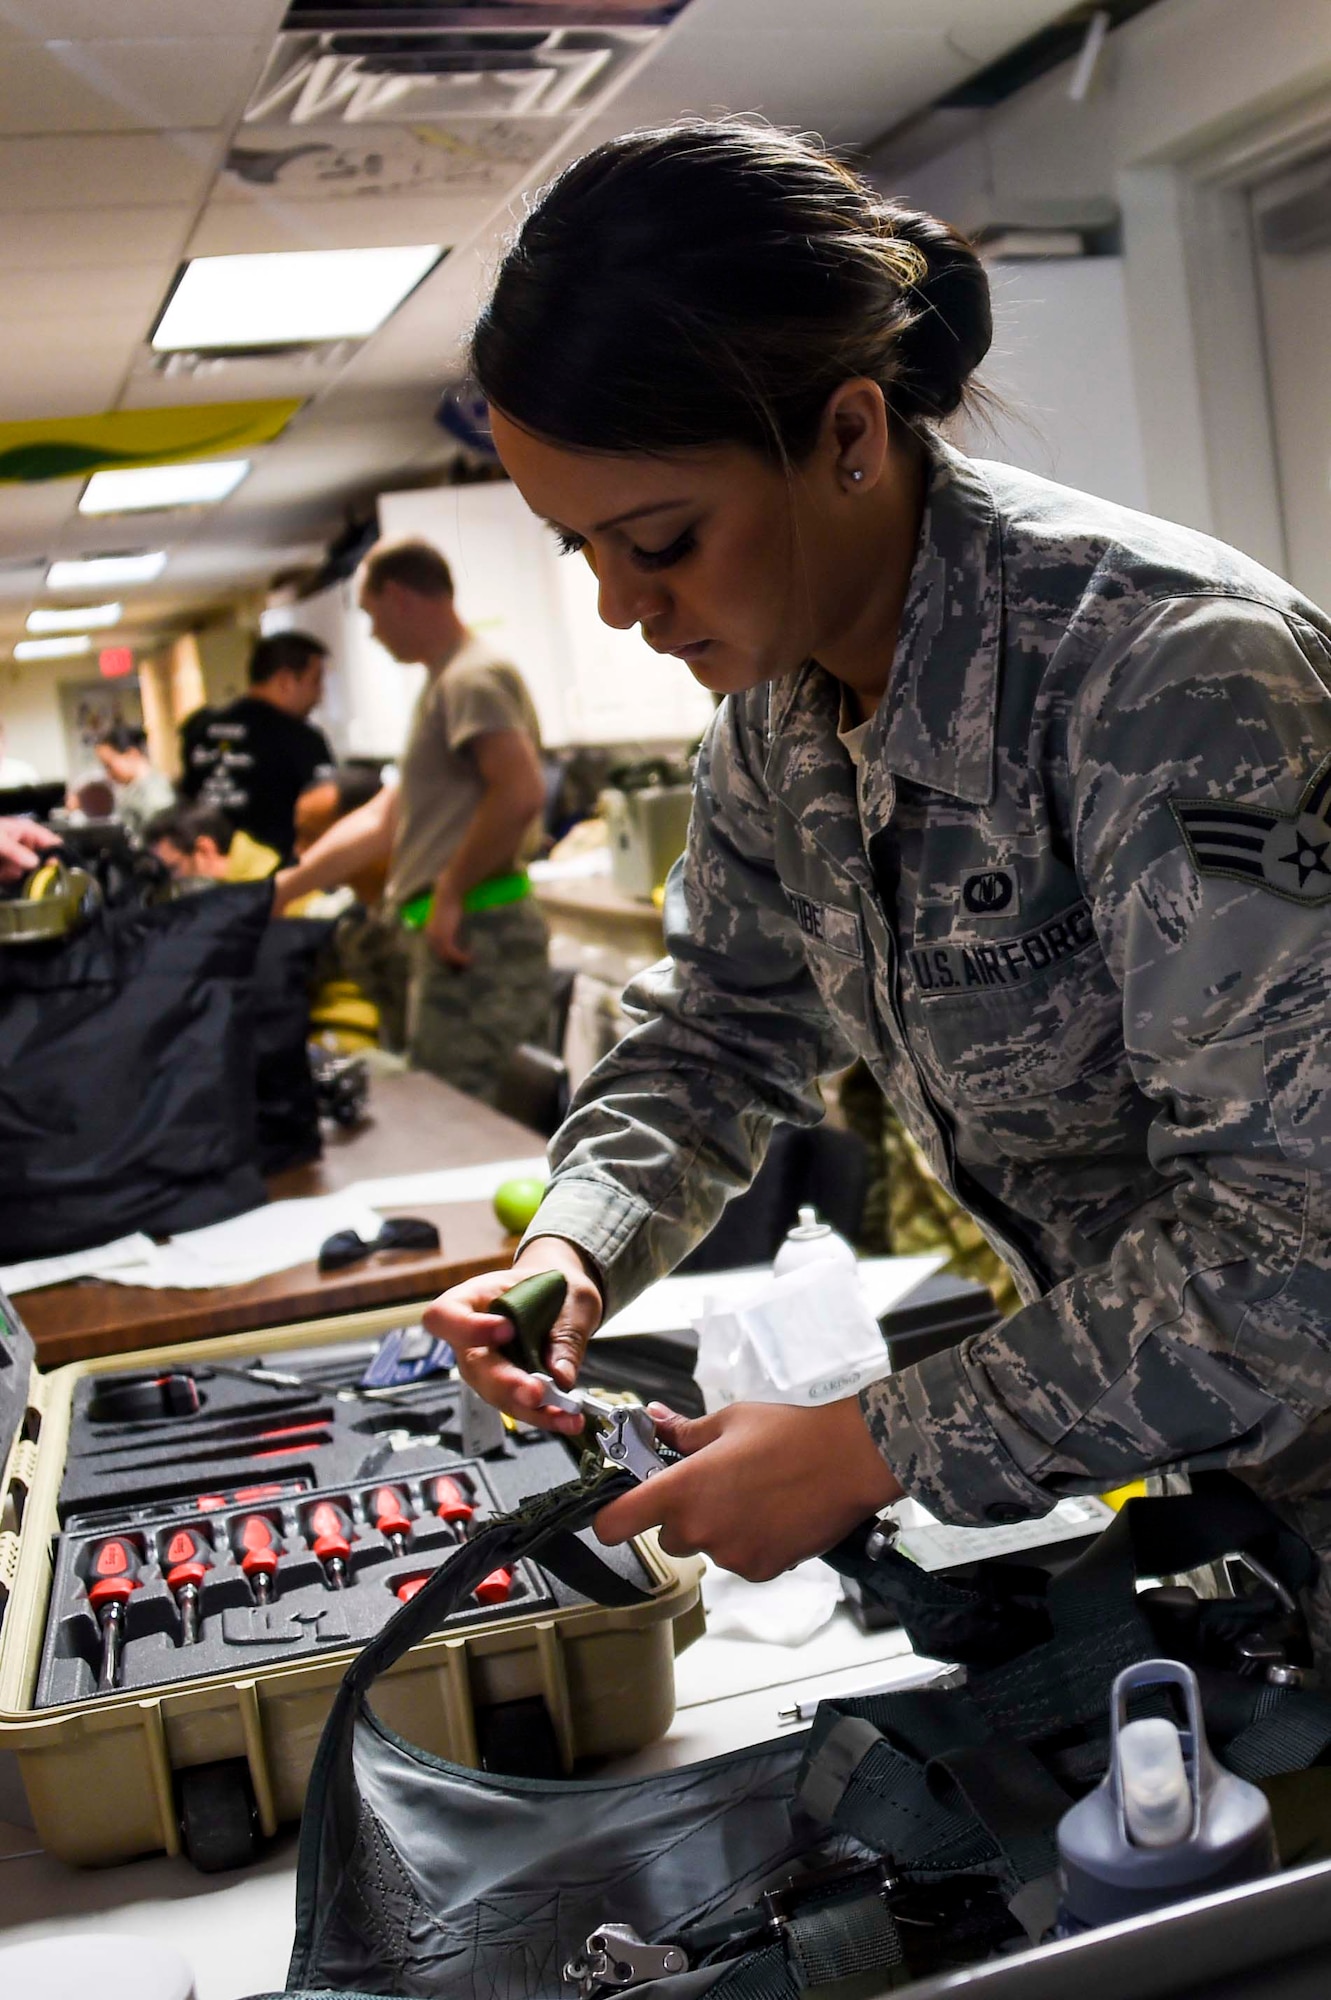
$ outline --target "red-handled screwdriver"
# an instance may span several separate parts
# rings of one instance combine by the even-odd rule
[[[421,1576],[407,1579],[396,1586],[395,1594],[401,1602],[408,1603],[423,1588],[428,1580],[428,1576]]]
[[[309,1516],[308,1529],[313,1551],[323,1564],[330,1587],[341,1590],[347,1588],[350,1543],[354,1533],[350,1519],[344,1510],[331,1501],[317,1503]]]
[[[474,1595],[480,1604],[489,1606],[506,1603],[511,1595],[513,1583],[512,1571],[504,1567],[499,1567],[487,1575],[475,1588]]]
[[[181,1528],[171,1534],[162,1557],[166,1583],[175,1597],[181,1616],[181,1647],[196,1643],[200,1618],[200,1589],[211,1560],[211,1550],[204,1538],[193,1529]]]
[[[371,1497],[370,1509],[375,1526],[388,1542],[395,1555],[399,1557],[405,1555],[412,1524],[404,1506],[405,1496],[396,1486],[386,1485],[375,1489]]]
[[[249,1580],[256,1604],[263,1607],[271,1602],[275,1593],[275,1578],[280,1556],[280,1549],[272,1522],[261,1513],[243,1516],[232,1524],[232,1547],[243,1573]]]
[[[110,1538],[97,1548],[90,1568],[89,1601],[99,1621],[102,1639],[98,1692],[111,1691],[118,1685],[125,1605],[139,1586],[140,1556],[133,1543],[121,1538]]]
[[[438,1518],[448,1524],[455,1525],[463,1536],[474,1515],[475,1508],[462,1484],[452,1476],[445,1475],[435,1479],[429,1487],[429,1500]]]

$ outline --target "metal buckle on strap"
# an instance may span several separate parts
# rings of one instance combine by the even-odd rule
[[[763,1893],[761,1904],[774,1937],[813,1902],[850,1897],[857,1889],[864,1895],[889,1899],[902,1884],[890,1860],[885,1858],[865,1864],[849,1865],[842,1861],[791,1878],[781,1888]]]
[[[688,1971],[688,1957],[679,1945],[646,1943],[629,1925],[604,1923],[587,1938],[583,1952],[564,1967],[564,1979],[576,1985],[583,2000],[591,2000],[596,1993],[628,1988],[664,1976]]]
[[[583,1417],[590,1442],[607,1464],[627,1472],[641,1484],[667,1468],[673,1459],[662,1456],[656,1442],[655,1427],[646,1409],[638,1405],[610,1404],[586,1391],[565,1392],[546,1374],[538,1374],[533,1378],[542,1385],[544,1405]]]

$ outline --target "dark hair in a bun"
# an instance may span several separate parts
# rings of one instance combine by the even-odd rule
[[[473,334],[473,367],[484,394],[514,422],[553,441],[588,450],[664,453],[740,442],[779,462],[798,462],[812,448],[829,397],[842,382],[860,375],[880,383],[893,417],[908,427],[937,422],[958,408],[992,338],[988,283],[974,248],[947,224],[884,199],[871,185],[809,140],[745,122],[692,122],[621,137],[597,148],[563,172],[526,217]]]
[[[989,350],[993,330],[988,276],[972,245],[949,225],[930,215],[889,204],[884,206],[895,237],[913,245],[926,259],[927,271],[915,288],[916,309],[898,344],[898,373],[892,396],[899,410],[928,418],[945,419],[965,401],[967,384]]]

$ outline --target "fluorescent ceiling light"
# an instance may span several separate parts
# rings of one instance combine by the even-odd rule
[[[26,660],[72,656],[91,652],[93,642],[87,634],[52,637],[19,641],[13,646],[13,656],[19,660]]]
[[[123,606],[117,602],[81,607],[35,609],[27,616],[26,629],[33,633],[53,633],[75,631],[89,631],[114,625],[122,618]]]
[[[227,255],[193,259],[186,265],[150,338],[157,351],[251,348],[368,336],[380,326],[442,256],[440,245]]]
[[[167,552],[160,551],[118,554],[55,561],[47,571],[46,586],[53,590],[75,590],[109,588],[152,581],[161,573],[167,563]]]
[[[96,515],[189,506],[220,501],[233,492],[251,468],[249,459],[230,461],[208,461],[99,471],[91,476],[78,503],[80,514]]]

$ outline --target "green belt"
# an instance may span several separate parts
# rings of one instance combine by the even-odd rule
[[[525,870],[517,870],[482,881],[465,893],[462,899],[462,908],[465,914],[475,914],[518,902],[531,894],[530,878]],[[423,930],[429,922],[434,896],[433,890],[425,890],[401,905],[398,913],[400,922],[409,930]]]

